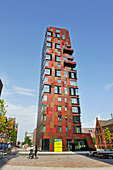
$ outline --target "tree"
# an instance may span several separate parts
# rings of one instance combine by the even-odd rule
[[[5,115],[7,111],[6,109],[8,106],[8,104],[7,106],[4,100],[4,99],[0,99],[0,115],[6,116]]]
[[[25,140],[22,144],[22,145],[27,144],[29,145],[27,146],[31,146],[32,144],[31,139],[27,136],[26,135]]]
[[[96,146],[96,138],[94,137],[92,137],[94,143]]]
[[[15,120],[14,122],[12,118],[8,118],[4,115],[7,113],[6,107],[7,109],[8,105],[7,106],[4,100],[5,99],[0,99],[0,135],[5,137],[7,139],[11,141],[16,142],[17,136],[15,128]]]
[[[105,134],[105,139],[108,140],[109,140],[113,139],[113,137],[111,137],[111,134],[108,127],[106,127],[105,129],[104,136]]]

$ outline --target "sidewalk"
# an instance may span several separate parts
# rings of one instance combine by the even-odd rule
[[[34,166],[36,167],[31,166],[33,167],[29,166],[16,166],[12,165],[14,166],[10,165],[6,165],[1,168],[0,166],[0,168],[2,170],[113,170],[113,167],[109,167],[108,169],[108,167],[96,168],[83,168],[85,167],[80,168],[76,167],[78,168],[74,168],[68,167],[69,168],[64,167],[66,168],[60,167],[38,167]]]
[[[0,165],[2,170],[14,170],[18,169],[23,170],[40,170],[44,169],[45,170],[69,170],[67,169],[72,170],[76,169],[83,170],[89,169],[100,170],[104,169],[106,170],[113,169],[113,159],[100,159],[96,158],[88,157],[82,154],[75,154],[53,155],[48,154],[44,155],[38,155],[38,159],[30,159],[29,160],[28,155],[21,155],[18,154],[14,155],[10,155],[4,156],[4,158],[0,160]]]

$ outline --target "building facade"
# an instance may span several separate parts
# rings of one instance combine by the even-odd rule
[[[0,78],[0,95],[1,95],[3,84]]]
[[[46,31],[44,44],[42,54],[42,59],[41,72],[40,81],[39,100],[38,113],[37,130],[37,134],[36,143],[40,150],[45,151],[53,151],[57,150],[61,151],[76,150],[82,150],[95,149],[90,133],[81,133],[81,124],[80,115],[81,117],[79,98],[78,92],[77,77],[76,63],[72,55],[74,51],[71,47],[71,44],[68,29],[63,29],[51,27],[47,27],[47,31]],[[58,145],[62,147],[58,149],[55,149]]]
[[[113,149],[113,115],[112,118],[108,120],[98,120],[98,118],[96,118],[96,122],[95,133],[96,139],[97,149]],[[106,140],[105,137],[105,129],[108,128],[110,132],[111,139],[110,140]]]
[[[33,134],[33,146],[35,146],[36,142],[36,129],[35,127]]]

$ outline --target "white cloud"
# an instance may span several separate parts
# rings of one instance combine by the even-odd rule
[[[17,140],[23,141],[25,136],[25,132],[28,131],[33,131],[34,129],[35,127],[36,129],[37,119],[37,107],[35,105],[31,105],[27,107],[26,107],[19,105],[15,105],[8,103],[7,102],[8,106],[7,111],[7,115],[5,116],[11,117],[15,117],[16,119],[17,124],[18,122],[18,138]]]
[[[111,89],[109,88],[113,87],[113,83],[109,84],[108,84],[103,88],[106,90]]]
[[[17,94],[21,94],[29,96],[37,96],[35,95],[34,94],[21,91],[18,91]]]
[[[36,96],[36,95],[32,93],[35,92],[35,90],[34,89],[30,89],[17,86],[13,86],[13,90],[18,94],[20,94],[30,96]]]

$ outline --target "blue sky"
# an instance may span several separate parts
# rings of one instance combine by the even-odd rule
[[[113,90],[113,17],[113,1],[111,0],[69,0],[57,0],[56,2],[51,0],[43,0],[39,1],[35,0],[21,0],[17,1],[13,0],[5,0],[0,2],[0,77],[2,80],[4,85],[1,98],[4,98],[9,105],[7,115],[12,117],[16,117],[17,122],[19,123],[18,140],[23,140],[25,131],[29,130],[32,131],[36,125],[38,102],[38,96],[41,60],[42,48],[44,40],[44,37],[47,26],[59,27],[68,29],[71,37],[72,48],[75,50],[73,55],[77,64],[78,85],[79,87],[82,123],[83,127],[94,127],[96,116],[102,119],[109,119],[110,115],[113,111],[113,102],[112,98]]]

